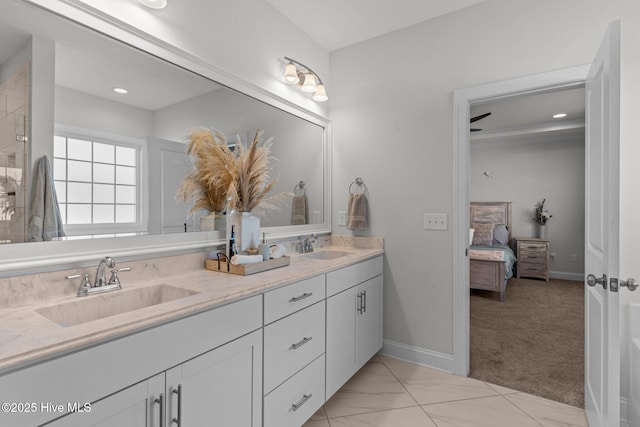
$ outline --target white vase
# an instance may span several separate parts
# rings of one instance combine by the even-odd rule
[[[547,229],[546,225],[541,224],[537,224],[536,231],[536,237],[542,239],[546,239],[547,233]]]
[[[231,228],[233,227],[235,234],[235,241],[239,252],[242,253],[248,249],[253,249],[258,248],[260,236],[260,221],[259,217],[249,212],[238,212],[227,215],[227,247],[231,232]]]
[[[213,212],[208,215],[200,218],[200,231],[226,230],[226,215],[221,212]]]

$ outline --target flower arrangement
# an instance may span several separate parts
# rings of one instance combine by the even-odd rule
[[[547,199],[543,199],[542,201],[538,201],[535,206],[535,213],[533,221],[541,225],[546,225],[546,222],[553,216],[548,211],[544,209],[544,205]]]
[[[222,212],[228,209],[243,212],[250,212],[259,205],[275,183],[269,176],[269,162],[271,158],[271,138],[263,140],[261,131],[257,129],[250,147],[244,148],[238,136],[234,149],[230,148],[224,135],[218,131],[201,128],[193,131],[188,135],[190,141],[187,152],[194,166],[194,170],[187,174],[176,193],[176,198],[182,202],[194,201],[190,213],[203,209],[213,212]]]

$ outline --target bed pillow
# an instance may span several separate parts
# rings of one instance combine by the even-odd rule
[[[490,246],[492,245],[494,224],[488,223],[489,224],[479,223],[472,223],[471,227],[475,230],[472,243],[474,245],[481,245]]]
[[[470,228],[469,231],[469,245],[473,245],[473,239],[475,231],[473,228]]]
[[[509,234],[508,227],[504,224],[495,224],[493,231],[493,238],[492,243],[495,244],[507,245],[509,240]]]

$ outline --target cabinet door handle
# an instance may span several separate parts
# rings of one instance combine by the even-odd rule
[[[292,404],[291,410],[295,412],[296,411],[306,403],[312,396],[311,392],[310,394],[306,395],[307,394],[303,395],[303,396],[301,400],[294,404]]]
[[[292,349],[294,350],[299,348],[305,344],[312,340],[312,337],[304,337],[302,340],[297,343],[291,345],[290,349]]]
[[[305,293],[301,295],[300,296],[291,298],[289,301],[290,302],[297,302],[304,299],[309,297],[313,295],[313,293]]]
[[[362,298],[363,302],[362,307],[362,312],[365,313],[366,313],[366,290],[362,292],[363,296]]]
[[[177,394],[178,398],[177,407],[177,418],[172,418],[172,423],[174,423],[179,427],[181,426],[182,416],[181,417],[182,409],[182,386],[180,383],[177,388],[172,390],[172,394]]]
[[[357,294],[357,300],[358,298],[357,306],[357,310],[359,314],[361,314],[363,313],[362,298],[362,294],[361,292]]]
[[[159,398],[154,399],[154,403],[160,404],[159,405],[159,427],[164,427],[165,422],[164,421],[164,393],[160,393]]]

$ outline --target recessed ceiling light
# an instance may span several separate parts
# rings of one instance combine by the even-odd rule
[[[167,5],[167,0],[139,0],[142,4],[150,8],[157,9],[162,9],[166,7]]]
[[[127,94],[128,92],[129,91],[123,88],[118,87],[114,87],[113,90],[115,92],[119,94]]]
[[[565,113],[560,113],[553,115],[553,118],[556,119],[563,118],[567,116],[567,114]]]

